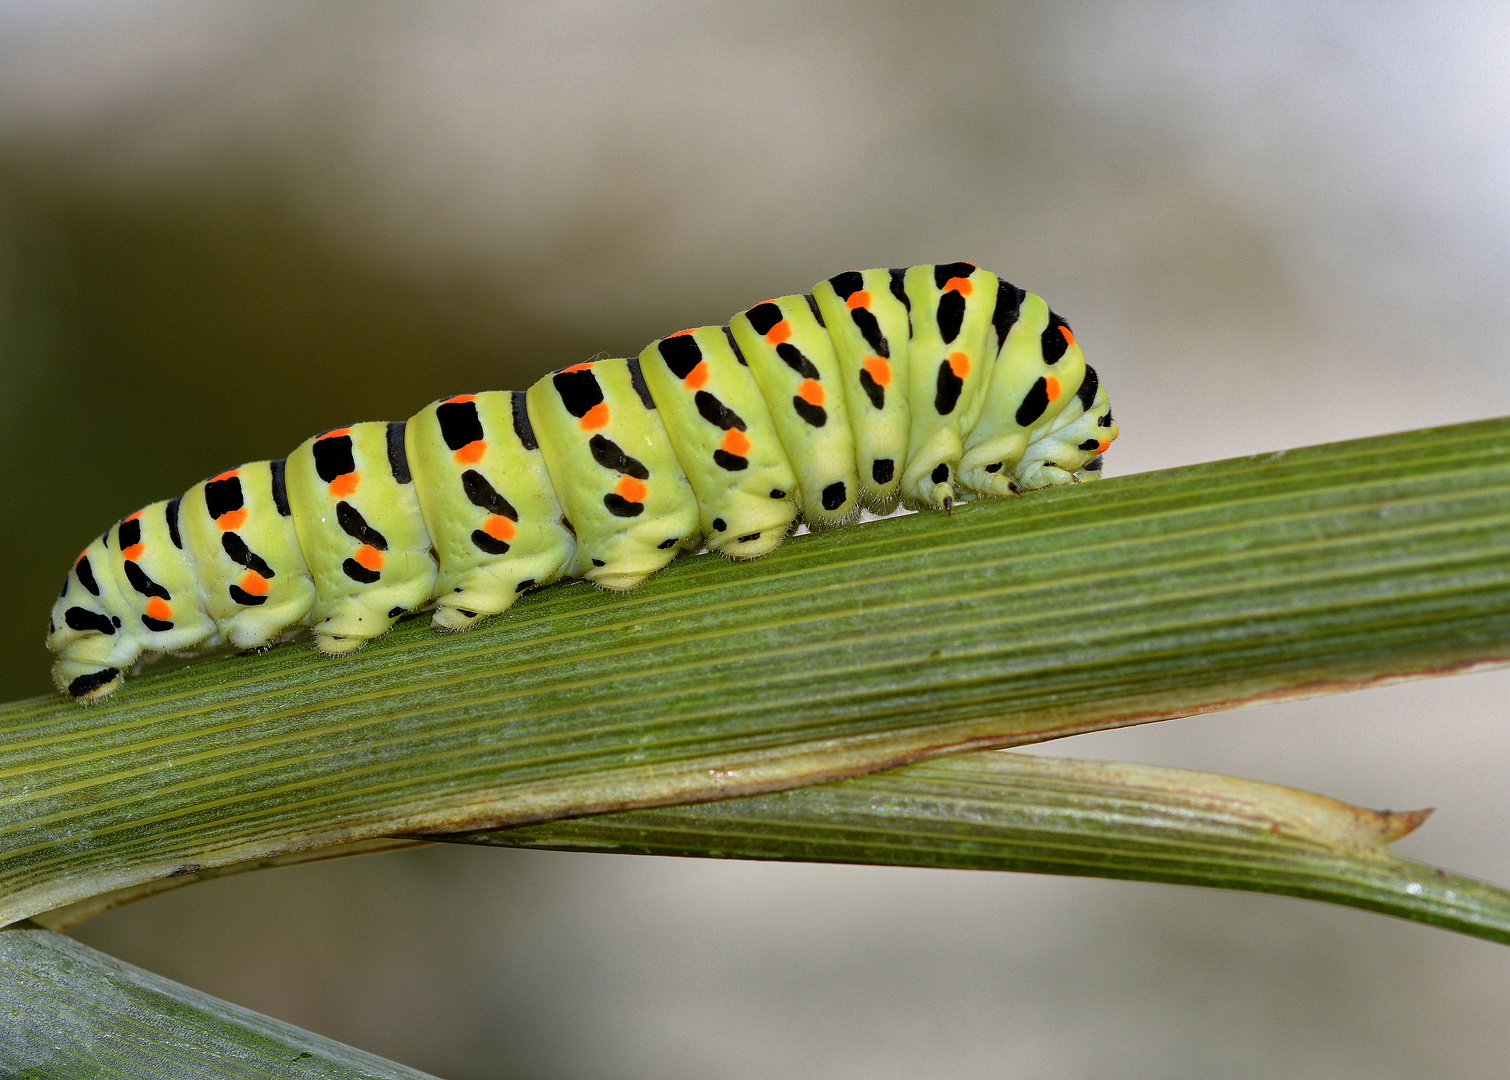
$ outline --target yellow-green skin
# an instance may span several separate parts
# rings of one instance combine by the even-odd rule
[[[179,499],[153,504],[112,527],[77,559],[52,613],[48,640],[58,687],[86,704],[112,694],[141,654],[228,644],[250,649],[266,646],[292,627],[311,626],[317,649],[332,656],[351,652],[408,612],[433,603],[436,630],[461,630],[506,609],[521,592],[567,577],[582,577],[608,589],[629,589],[676,557],[704,546],[734,558],[755,557],[775,548],[801,518],[814,528],[843,525],[864,507],[882,513],[898,505],[947,509],[958,500],[1097,478],[1102,453],[1118,435],[1108,400],[1068,327],[1038,298],[969,263],[852,271],[737,314],[728,325],[695,328],[651,343],[638,358],[594,361],[553,372],[524,392],[488,392],[442,399],[403,423],[360,423],[309,439],[283,461],[250,463],[197,484]]]

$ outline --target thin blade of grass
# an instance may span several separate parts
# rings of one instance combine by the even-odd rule
[[[43,698],[0,707],[0,924],[144,881],[381,836],[474,830],[583,814],[732,797],[838,780],[962,749],[1020,744],[1088,730],[1510,659],[1510,420],[1497,420],[1145,474],[800,537],[753,563],[685,559],[626,596],[600,593],[580,583],[548,589],[470,634],[435,636],[416,619],[348,659],[326,660],[300,641],[258,655],[205,660],[138,678],[100,708]]]
[[[8,1077],[73,1077],[169,1080],[419,1080],[430,1076],[201,993],[98,952],[57,933],[25,926],[0,930],[0,1073]]]
[[[462,843],[563,850],[1029,872],[1165,882],[1288,895],[1369,909],[1510,945],[1510,890],[1395,857],[1387,846],[1419,825],[1430,811],[1379,812],[1278,785],[1158,766],[1058,758],[1009,752],[960,754],[830,784],[713,803],[646,809],[437,838]]]

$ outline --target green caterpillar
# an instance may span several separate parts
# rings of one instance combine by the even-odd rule
[[[651,343],[638,357],[577,364],[546,376],[525,392],[489,392],[445,398],[405,422],[356,424],[317,435],[283,460],[248,463],[196,485],[179,498],[154,503],[111,527],[77,558],[53,609],[48,638],[58,688],[85,704],[114,693],[140,655],[224,643],[245,649],[264,647],[292,626],[311,626],[320,652],[345,655],[388,629],[399,616],[433,602],[435,629],[462,630],[509,607],[519,593],[566,577],[582,577],[608,589],[627,590],[680,554],[706,547],[734,558],[754,558],[778,546],[800,516],[815,529],[846,524],[864,507],[883,513],[897,506],[948,508],[962,496],[997,496],[1100,476],[1102,454],[1118,434],[1106,394],[1065,322],[1040,299],[967,262],[839,273],[807,293],[770,300],[734,316],[728,325],[688,329]]]

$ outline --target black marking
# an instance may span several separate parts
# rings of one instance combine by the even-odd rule
[[[342,564],[342,570],[349,578],[363,584],[371,584],[377,582],[381,577],[380,571],[370,570],[362,566],[352,558],[347,558]]]
[[[996,304],[992,317],[992,324],[997,334],[998,348],[1004,343],[1011,328],[1019,320],[1021,304],[1026,295],[1025,291],[1018,288],[1003,280],[998,282],[998,292]]]
[[[802,419],[812,426],[821,427],[825,425],[827,417],[824,407],[812,405],[800,397],[794,396],[792,400],[794,409]]]
[[[1039,377],[1028,391],[1016,412],[1015,421],[1022,427],[1029,427],[1041,417],[1049,405],[1049,400],[1045,378]]]
[[[141,523],[139,517],[122,522],[119,527],[119,538],[120,548],[124,551],[141,542],[142,536]]]
[[[849,271],[834,276],[829,279],[829,283],[840,298],[846,300],[852,295],[863,288],[863,276],[861,272],[855,271]]]
[[[173,629],[174,623],[170,621],[157,619],[147,615],[143,614],[140,619],[144,626],[148,629],[155,632],[163,632]]]
[[[726,338],[727,342],[737,361],[740,365],[748,367],[747,361],[737,343],[730,327],[726,325],[721,328]]]
[[[889,345],[874,314],[866,308],[858,307],[851,309],[851,318],[874,353],[884,358],[891,357]]]
[[[1094,403],[1099,384],[1099,379],[1094,369],[1087,364],[1085,374],[1081,384],[1077,391],[1077,395],[1083,409],[1089,410]]]
[[[369,545],[380,551],[387,550],[388,544],[384,535],[369,524],[357,509],[343,499],[337,503],[336,510],[338,523],[345,533],[360,543]]]
[[[75,567],[75,571],[80,582],[91,594],[97,597],[101,594],[88,557],[84,557],[79,560]],[[66,593],[66,577],[65,579],[65,595]]]
[[[785,318],[779,306],[773,302],[765,302],[746,311],[745,315],[758,334],[765,336]]]
[[[477,471],[469,469],[462,474],[461,481],[465,493],[472,504],[492,514],[504,517],[516,522],[519,520],[518,513],[505,497],[498,493],[484,476]]]
[[[475,546],[484,552],[493,555],[504,555],[510,550],[510,543],[494,537],[479,529],[471,532],[471,539]]]
[[[890,279],[890,290],[893,296],[900,301],[910,314],[911,307],[909,298],[905,290],[904,283],[906,268],[891,268],[888,272]]]
[[[743,432],[748,427],[739,415],[712,394],[700,390],[695,393],[694,402],[699,413],[707,421],[723,430],[736,429]]]
[[[957,277],[967,278],[978,268],[973,264],[966,262],[956,262],[949,264],[936,264],[934,268],[934,275],[936,287],[942,290],[949,280]]]
[[[575,539],[576,535],[574,527],[568,518],[563,515],[560,519],[561,526]]]
[[[875,483],[879,485],[884,485],[890,482],[894,476],[895,464],[893,459],[874,459],[872,466],[872,476]]]
[[[737,538],[736,542],[741,543],[751,542],[760,538],[761,533],[757,532],[743,536]]]
[[[527,397],[525,391],[513,391],[512,396],[512,408],[514,431],[523,448],[528,451],[538,450],[538,442],[527,410]]]
[[[1068,324],[1059,316],[1051,311],[1048,324],[1041,335],[1041,344],[1043,359],[1046,365],[1054,365],[1064,356],[1068,348],[1068,342],[1063,331],[1069,331]]]
[[[579,419],[604,401],[604,396],[595,374],[589,369],[581,368],[577,370],[565,370],[555,373],[552,377],[553,384],[562,403],[570,414]]]
[[[801,351],[787,341],[776,346],[777,355],[791,368],[805,379],[819,380],[821,377],[819,371]]]
[[[956,339],[961,329],[966,307],[966,299],[959,291],[950,291],[940,296],[936,313],[936,320],[941,337],[945,343],[951,343]]]
[[[931,481],[936,484],[946,483],[949,479],[949,466],[946,464],[940,464],[934,469],[930,475]]]
[[[1098,418],[1097,423],[1098,427],[1111,428],[1113,421],[1111,412],[1109,409],[1105,414]]]
[[[727,523],[721,517],[713,519],[712,526],[715,531],[725,531],[727,528]]]
[[[665,550],[669,549],[677,545],[679,541],[679,538],[674,537],[666,540],[657,545],[658,549]]]
[[[214,520],[226,513],[241,509],[245,506],[243,489],[238,475],[223,479],[210,481],[206,485],[204,495],[209,518]]]
[[[181,496],[170,501],[165,508],[165,517],[169,532],[170,539],[176,548],[183,550],[183,545],[179,529],[179,516]]]
[[[122,622],[119,616],[112,616],[111,621],[114,627],[118,629],[122,626]]]
[[[963,380],[954,373],[951,363],[947,359],[941,362],[937,373],[935,407],[939,415],[948,415],[955,409],[963,388]]]
[[[460,615],[466,618],[471,619],[477,617],[477,612],[456,608],[454,610]],[[392,611],[400,611],[403,609],[396,608]]]
[[[80,675],[69,683],[68,692],[73,698],[82,698],[92,693],[114,681],[121,676],[119,669],[111,667]]]
[[[773,489],[769,493],[771,499],[782,499],[786,498],[787,493],[779,489]]]
[[[712,457],[715,463],[726,471],[741,471],[748,468],[749,462],[748,458],[732,454],[719,448],[714,450]]]
[[[601,567],[606,565],[604,561],[600,559],[594,558],[591,561],[595,567]]]
[[[405,610],[402,606],[395,606],[387,612],[389,618],[396,618],[404,614]]]
[[[655,410],[657,407],[646,382],[638,358],[630,358],[627,362],[633,388],[647,410]]]
[[[232,561],[268,579],[276,576],[275,571],[259,556],[250,550],[240,535],[234,532],[229,531],[222,533],[221,541],[223,550]]]
[[[278,459],[270,462],[271,484],[272,497],[276,508],[280,516],[291,517],[291,508],[287,497],[286,478],[286,459]]]
[[[123,565],[126,578],[136,592],[144,596],[160,598],[166,600],[171,599],[171,595],[166,588],[154,580],[142,570],[137,562],[130,560],[126,560]]]
[[[885,399],[885,389],[874,380],[868,370],[862,369],[859,376],[859,382],[874,408],[883,410]]]
[[[844,481],[838,481],[824,488],[821,495],[822,504],[825,510],[830,511],[836,510],[843,505],[847,498],[847,490]]]
[[[321,479],[328,483],[333,482],[337,477],[356,471],[352,440],[349,434],[318,439],[312,447],[317,473]]]
[[[985,471],[989,473],[998,473],[1003,467],[1003,462],[996,462],[985,466]]]
[[[484,438],[484,432],[475,401],[453,401],[444,402],[437,406],[436,413],[442,436],[448,448],[454,452],[471,443]]]
[[[601,435],[594,435],[589,442],[589,449],[595,461],[605,468],[643,480],[649,480],[649,470],[638,460],[628,455],[614,442]]]
[[[1082,466],[1081,471],[1098,472],[1102,471],[1104,462],[1103,456],[1098,456]]]
[[[1089,451],[1097,449],[1100,445],[1100,440],[1092,438],[1083,441],[1077,448],[1083,451]]]
[[[257,606],[266,602],[267,596],[256,596],[249,593],[234,584],[228,587],[228,592],[233,602],[243,606]]]
[[[701,349],[690,334],[683,334],[678,336],[662,339],[657,347],[668,369],[679,379],[685,379],[702,359]]]
[[[610,492],[604,496],[603,501],[610,513],[617,517],[629,518],[639,516],[644,510],[644,504],[640,502],[631,502],[616,493]]]
[[[516,593],[521,593],[531,588],[536,584],[535,579],[529,578],[521,581],[515,588]]]
[[[116,627],[112,620],[103,614],[78,606],[71,606],[64,613],[65,624],[71,629],[77,631],[93,631],[107,635],[114,635]]]
[[[822,314],[814,297],[811,293],[806,293],[804,297],[811,312],[820,327],[826,328]]]

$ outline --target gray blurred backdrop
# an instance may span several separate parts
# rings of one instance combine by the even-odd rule
[[[1047,297],[1069,320],[1110,390],[1124,435],[1107,459],[1109,475],[1510,412],[1508,9],[1486,3],[688,4],[215,4],[12,0],[0,8],[0,542],[14,603],[0,657],[9,697],[48,691],[44,615],[72,553],[111,520],[242,460],[280,455],[312,432],[354,420],[403,418],[441,394],[524,386],[548,369],[708,321],[848,268],[970,258]],[[251,1007],[451,1078],[903,1077],[1160,1078],[1504,1076],[1510,1039],[1510,951],[1439,931],[1300,901],[1156,886],[1022,876],[432,848],[196,886],[98,918],[76,935],[119,956]],[[1485,673],[1051,743],[1049,752],[1161,762],[1289,783],[1373,807],[1441,807],[1400,852],[1510,883],[1508,675]]]

